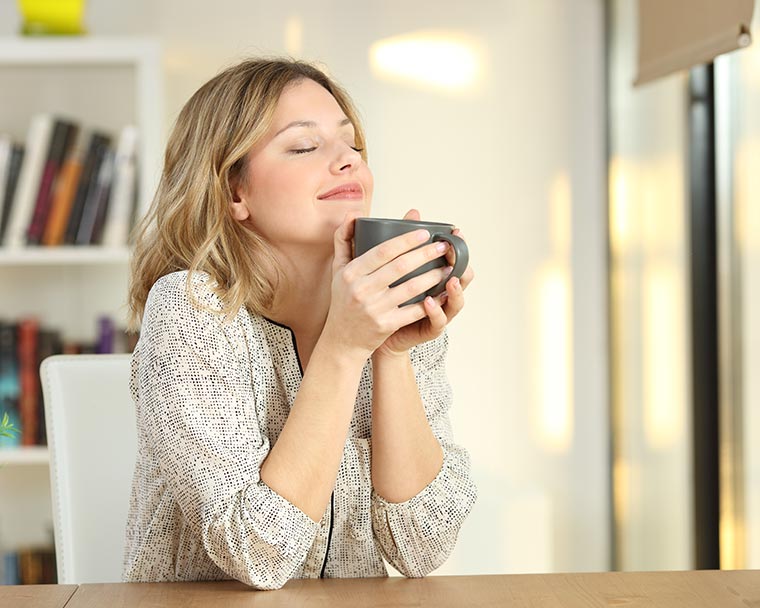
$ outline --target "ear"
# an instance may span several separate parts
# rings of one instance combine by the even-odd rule
[[[230,208],[233,219],[240,221],[244,221],[250,217],[250,212],[247,207],[244,201],[239,199],[237,200],[233,199],[230,203]]]
[[[241,191],[241,189],[237,183],[231,183],[232,199],[230,203],[230,209],[233,219],[240,221],[244,221],[250,217],[250,212],[247,206],[244,195]]]

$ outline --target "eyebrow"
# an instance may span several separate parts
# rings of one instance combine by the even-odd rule
[[[315,128],[318,126],[316,122],[312,121],[301,120],[299,121],[294,121],[290,123],[278,131],[274,136],[275,138],[285,131],[291,128],[297,128],[301,127],[310,128]],[[342,127],[347,125],[352,124],[350,118],[346,118],[338,122],[337,126]]]

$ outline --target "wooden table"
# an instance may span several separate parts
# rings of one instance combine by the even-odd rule
[[[0,586],[0,607],[5,608],[63,608],[78,589],[76,585],[37,585],[15,586]]]
[[[237,582],[86,584],[80,586],[65,608],[156,608],[212,608],[216,606],[227,608],[297,608],[304,607],[347,608],[476,607],[554,608],[760,608],[760,571],[689,571],[685,572],[507,575],[489,576],[432,576],[422,579],[387,578],[361,579],[293,580],[277,591],[255,591]]]

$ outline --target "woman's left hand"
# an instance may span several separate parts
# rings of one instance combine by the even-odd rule
[[[464,307],[464,291],[474,278],[474,271],[469,265],[460,279],[453,277],[446,282],[446,290],[441,294],[435,297],[428,297],[421,303],[412,304],[411,306],[423,306],[427,316],[421,320],[401,328],[387,338],[383,344],[374,353],[378,355],[389,355],[396,356],[404,354],[411,348],[416,345],[436,338],[443,332],[446,326]],[[412,209],[402,218],[408,220],[420,220],[420,214],[416,209]],[[456,255],[450,246],[445,255],[450,266],[454,265]],[[464,239],[458,228],[451,233]]]

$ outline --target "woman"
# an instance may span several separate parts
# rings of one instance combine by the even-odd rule
[[[444,270],[437,269],[392,289],[387,286],[421,264],[448,253],[437,244],[416,248],[428,235],[423,231],[402,235],[352,260],[353,220],[369,214],[373,185],[360,124],[349,97],[321,71],[305,63],[286,60],[248,60],[221,73],[198,90],[182,110],[168,142],[163,173],[151,212],[138,233],[130,286],[132,321],[142,320],[141,337],[133,355],[131,387],[136,404],[139,448],[127,529],[124,580],[129,581],[236,579],[260,589],[279,588],[292,577],[359,577],[387,575],[382,557],[406,576],[423,576],[439,566],[452,550],[458,530],[476,498],[466,452],[453,443],[447,412],[452,398],[445,375],[446,325],[463,307],[463,289],[474,275],[471,270],[447,283],[447,296],[404,307],[398,305],[441,281]]]

